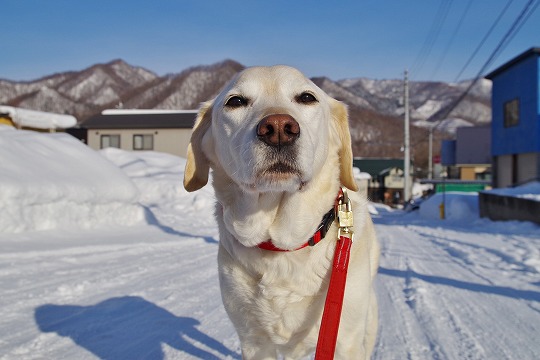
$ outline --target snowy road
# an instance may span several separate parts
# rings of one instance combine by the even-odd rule
[[[213,193],[208,187],[189,195],[180,187],[184,164],[180,159],[164,154],[122,152],[118,150],[103,153],[131,179],[140,192],[139,205],[144,208],[145,220],[129,226],[103,226],[103,218],[111,214],[98,204],[85,213],[95,217],[75,224],[89,224],[90,228],[67,228],[60,226],[47,231],[0,232],[0,359],[240,359],[238,338],[222,307],[218,284],[216,259],[218,231],[213,219]],[[427,220],[419,215],[385,211],[381,207],[374,219],[382,250],[380,271],[376,282],[379,301],[380,321],[379,339],[373,359],[503,359],[529,360],[540,359],[540,227],[529,223],[496,223],[476,218],[454,221]],[[57,203],[42,203],[43,211],[19,220],[23,229],[36,229],[32,222],[38,215],[46,218],[53,208],[55,217],[63,216]],[[70,204],[69,193],[60,193],[67,198],[48,196],[47,201]],[[122,190],[125,182],[117,182],[118,191]]]
[[[44,249],[42,238],[17,239],[9,251],[3,251],[0,257],[0,285],[2,289],[1,307],[2,311],[0,350],[1,359],[88,359],[97,357],[104,359],[160,359],[164,357],[174,359],[195,358],[214,359],[237,355],[228,348],[237,348],[237,340],[221,306],[215,263],[217,245],[210,238],[188,237],[182,234],[167,233],[156,227],[140,227],[119,233],[106,231],[78,236],[74,234],[44,234],[53,245]]]
[[[540,354],[540,291],[539,260],[540,238],[538,229],[531,225],[530,229],[486,222],[481,222],[479,226],[460,227],[418,221],[410,216],[393,216],[376,219],[378,233],[382,246],[382,258],[378,281],[378,291],[381,318],[379,344],[374,359],[538,359]]]
[[[239,358],[238,341],[221,305],[216,274],[216,228],[209,224],[201,234],[189,234],[190,228],[180,229],[178,221],[163,225],[156,220],[156,225],[78,234],[63,232],[3,235],[1,239],[0,272],[1,299],[0,352],[2,359],[86,358],[121,359],[180,359],[201,358],[206,359]],[[377,284],[381,318],[379,344],[373,359],[537,359],[540,352],[540,321],[539,228],[532,226],[511,226],[506,234],[502,225],[486,222],[471,229],[437,226],[407,215],[385,214],[375,219],[382,247],[382,261]]]

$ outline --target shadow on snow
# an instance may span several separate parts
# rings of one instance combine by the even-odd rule
[[[168,234],[186,237],[199,237],[203,238],[205,242],[212,244],[218,244],[219,242],[214,238],[209,236],[197,235],[184,232],[178,231],[169,226],[162,224],[156,217],[152,211],[149,206],[143,206],[144,210],[145,218],[146,222],[150,225],[158,227],[159,229]]]
[[[195,357],[206,359],[219,359],[227,357],[239,359],[240,355],[232,351],[215,339],[198,330],[199,321],[189,317],[179,317],[160,307],[140,297],[127,296],[108,299],[95,305],[86,306],[46,304],[35,309],[35,319],[37,324],[42,332],[54,332],[61,336],[68,337],[78,345],[88,350],[101,359],[164,359],[164,354],[161,345],[166,344],[173,348]]]
[[[470,291],[492,294],[508,297],[516,299],[521,299],[540,302],[540,292],[528,290],[521,290],[508,287],[481,284],[468,282],[444,277],[421,274],[411,270],[399,270],[380,267],[378,272],[383,275],[399,277],[406,279],[411,278],[416,278],[432,284],[438,284],[453,287]]]

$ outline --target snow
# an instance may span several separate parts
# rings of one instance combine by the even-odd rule
[[[429,122],[424,120],[420,120],[413,123],[413,125],[419,127],[427,129],[432,128],[435,123],[435,128],[440,131],[444,131],[450,134],[455,134],[458,128],[463,127],[469,127],[474,126],[474,124],[466,120],[459,118],[448,118],[439,122],[433,123],[435,122]]]
[[[536,201],[540,201],[540,182],[536,181],[533,181],[522,185],[510,188],[506,188],[494,189],[488,192],[498,195],[501,195],[515,197],[523,198]]]
[[[221,303],[216,264],[218,229],[213,219],[214,195],[209,186],[196,193],[187,193],[182,187],[184,159],[154,152],[127,152],[116,148],[95,152],[65,135],[50,135],[2,129],[0,133],[0,193],[2,197],[0,213],[0,359],[240,359],[239,341]],[[476,194],[446,193],[448,219],[438,219],[439,194],[423,203],[420,211],[406,213],[378,204],[370,204],[382,250],[379,274],[376,281],[380,316],[379,338],[372,359],[538,359],[540,346],[540,226],[525,222],[494,222],[478,218],[474,205]],[[11,207],[23,212],[39,203],[43,211],[31,217],[4,217]],[[43,222],[56,222],[55,226],[40,228]],[[94,209],[83,212],[74,211],[73,207]],[[116,203],[114,212],[105,207]]]
[[[442,108],[445,103],[443,101],[435,100],[427,100],[427,101],[415,110],[420,118],[425,119],[429,118],[430,116],[438,111]]]
[[[448,192],[444,193],[439,193],[435,194],[422,203],[419,212],[421,217],[428,220],[433,220],[440,219],[440,206],[444,203],[444,211],[445,219],[454,222],[468,221],[479,217],[478,193],[474,192]]]
[[[75,126],[76,122],[76,118],[70,115],[58,114],[46,112],[24,109],[7,106],[0,106],[0,113],[8,114],[15,124],[20,126],[31,127],[38,129],[48,129],[67,128]]]
[[[2,232],[20,232],[32,230],[50,230],[60,228],[91,228],[105,224],[118,225],[131,225],[142,222],[144,218],[144,209],[138,202],[138,190],[131,180],[118,168],[73,137],[64,133],[42,134],[31,131],[19,131],[7,126],[0,126],[0,151],[2,160],[0,164],[0,228]]]
[[[353,167],[353,175],[356,180],[371,180],[372,178],[372,177],[369,173],[365,172],[362,172],[359,168],[355,167]]]

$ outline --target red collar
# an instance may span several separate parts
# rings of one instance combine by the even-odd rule
[[[313,236],[305,243],[299,247],[295,249],[291,250],[287,250],[283,249],[277,247],[273,244],[271,239],[261,243],[256,246],[259,248],[265,250],[273,251],[282,252],[294,251],[302,249],[308,246],[313,246],[320,242],[326,235],[330,227],[334,221],[336,215],[335,208],[333,208],[325,214],[321,222]],[[336,201],[336,205],[342,194],[341,188]]]

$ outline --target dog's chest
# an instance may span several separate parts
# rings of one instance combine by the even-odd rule
[[[314,328],[324,303],[324,294],[322,279],[314,272],[303,267],[296,270],[297,274],[276,274],[271,271],[264,274],[257,285],[256,292],[255,311],[260,321],[260,325],[276,344],[284,344],[289,342],[293,336],[308,333]]]

